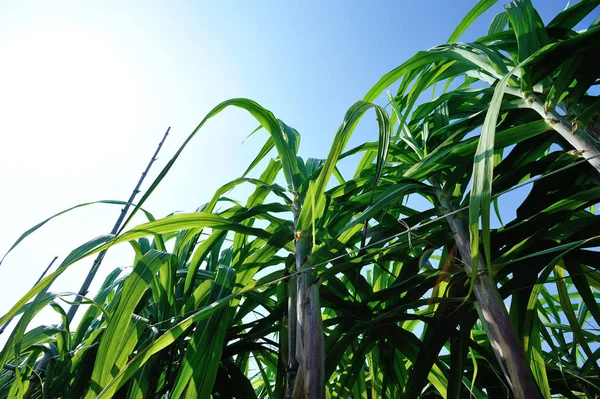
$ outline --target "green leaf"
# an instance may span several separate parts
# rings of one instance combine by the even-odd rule
[[[510,3],[505,6],[510,22],[517,39],[518,47],[518,57],[517,62],[522,62],[532,55],[546,43],[541,40],[540,33],[545,30],[530,0],[517,0]],[[530,68],[523,68],[521,74],[521,86],[522,90],[527,91],[532,89],[532,81]]]
[[[497,2],[497,0],[480,0],[467,14],[460,23],[455,29],[449,38],[447,42],[456,42],[459,38],[473,22],[475,20],[483,13],[487,10]]]
[[[242,176],[243,177],[247,176],[262,159],[272,150],[274,146],[274,142],[272,137],[270,136],[265,143],[255,158],[245,171]]]
[[[564,281],[564,269],[558,265],[554,267],[554,273],[556,277],[556,285],[562,310],[566,317],[572,330],[574,338],[574,345],[579,344],[588,358],[593,358],[594,356],[592,351],[588,343],[588,339],[584,336],[583,332],[578,322],[571,302],[569,298],[568,290]],[[596,363],[595,368],[597,373],[600,373],[600,369]]]
[[[574,122],[577,128],[582,128],[580,127],[586,128],[593,118],[597,117],[600,113],[600,98],[598,98],[590,105],[586,108],[575,118]],[[598,138],[593,138],[594,140],[598,140]]]
[[[299,170],[296,157],[297,141],[292,142],[288,141],[292,135],[287,134],[284,130],[289,131],[290,128],[275,118],[273,114],[252,100],[241,98],[235,98],[223,102],[212,109],[204,118],[196,128],[187,138],[167,164],[159,174],[142,197],[139,202],[123,225],[123,229],[133,217],[137,211],[154,191],[167,174],[192,138],[199,132],[206,122],[218,114],[226,108],[230,106],[238,107],[247,111],[267,130],[273,140],[276,149],[281,160],[286,181],[289,187],[294,191],[297,189],[298,182],[297,182]],[[267,144],[262,149],[266,151]]]
[[[506,12],[502,12],[497,14],[494,18],[491,23],[488,31],[488,35],[493,35],[501,32],[505,29],[508,22],[508,15]]]
[[[229,230],[262,238],[267,238],[271,235],[262,229],[248,227],[225,218],[211,213],[203,212],[194,212],[171,215],[159,220],[139,225],[132,229],[116,237],[109,243],[100,248],[107,249],[111,246],[119,243],[134,240],[143,237],[156,234],[164,234],[180,230],[189,230],[195,228],[204,228],[208,227],[219,230]]]
[[[231,309],[223,308],[211,314],[208,318],[199,322],[187,347],[172,393],[173,397],[180,397],[185,393],[185,398],[196,398],[209,397],[212,391],[220,361],[226,334],[229,327]],[[235,269],[220,265],[209,298],[208,303],[214,303],[230,295],[235,281]]]
[[[554,109],[567,93],[569,87],[576,76],[576,72],[579,67],[582,60],[579,58],[575,57],[565,61],[562,65],[559,73],[554,82],[546,99],[545,106],[546,112],[551,109]]]
[[[480,214],[482,221],[482,235],[485,258],[489,273],[492,277],[491,268],[490,219],[491,190],[493,177],[494,147],[496,124],[507,83],[513,72],[504,77],[497,85],[490,103],[481,132],[478,146],[474,157],[473,176],[473,187],[471,191],[469,205],[469,224],[471,248],[472,266],[471,287],[474,282],[477,274],[479,253],[479,220]]]
[[[359,217],[355,219],[340,231],[340,233],[344,232],[359,224],[369,220],[396,202],[402,200],[403,197],[412,193],[418,192],[424,194],[432,191],[429,186],[419,183],[409,182],[411,181],[403,182],[399,181],[396,185],[390,187],[378,196],[374,204],[370,205]]]
[[[102,201],[97,201],[79,204],[64,210],[53,215],[29,229],[20,236],[13,244],[0,260],[0,266],[4,260],[9,253],[26,238],[40,228],[53,219],[57,217],[79,208],[84,207],[91,205],[98,204],[126,205],[134,205],[127,202],[122,201],[104,200],[100,200]]]
[[[530,360],[530,366],[537,383],[545,399],[551,399],[552,397],[547,374],[546,367],[539,328],[539,321],[536,314],[532,324],[530,346],[528,353]]]
[[[131,275],[125,280],[122,291],[119,296],[119,301],[101,341],[94,367],[91,387],[86,396],[88,398],[92,398],[98,395],[111,379],[115,373],[113,369],[119,362],[119,358],[126,359],[133,347],[137,341],[136,332],[136,324],[132,319],[134,310],[153,277],[164,264],[171,258],[172,254],[151,250],[142,257],[134,267]]]
[[[379,127],[379,143],[376,179],[380,176],[387,153],[391,133],[390,130],[389,118],[386,111],[381,107],[374,104],[363,101],[359,101],[352,106],[347,112],[343,123],[338,130],[328,156],[319,175],[314,188],[315,207],[310,203],[303,204],[296,227],[298,232],[304,232],[310,227],[313,220],[317,220],[322,216],[326,201],[324,193],[330,178],[336,166],[336,164],[352,133],[365,112],[371,108],[375,109],[376,114]],[[377,180],[375,180],[373,185],[377,185]]]
[[[24,295],[9,311],[9,312],[0,318],[0,326],[5,323],[16,314],[25,306],[27,302],[39,293],[47,289],[58,276],[64,272],[69,265],[85,256],[89,255],[93,251],[98,249],[103,244],[110,240],[112,236],[101,236],[82,245],[77,248],[70,253],[61,264],[56,271],[48,275],[41,280]]]
[[[341,374],[339,379],[336,383],[332,395],[333,398],[347,398],[352,397],[351,392],[353,387],[357,380],[359,372],[361,372],[365,362],[365,356],[371,349],[375,343],[367,334],[357,345],[353,345],[352,352],[349,359],[350,363],[349,365],[345,367]]]
[[[595,297],[585,276],[590,271],[585,271],[581,264],[568,260],[567,259],[566,266],[571,279],[575,285],[578,293],[581,297],[595,321],[600,326],[600,307]]]
[[[548,24],[548,28],[573,29],[577,24],[594,10],[600,4],[600,0],[580,0],[575,4],[560,13]]]

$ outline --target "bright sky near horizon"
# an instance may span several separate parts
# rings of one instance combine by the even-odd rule
[[[173,128],[143,188],[144,190],[206,113],[219,102],[232,97],[247,97],[255,100],[302,133],[301,155],[324,158],[346,110],[366,93],[379,78],[418,51],[443,42],[476,1],[472,0],[388,1],[365,2],[329,1],[195,2],[105,1],[101,2],[53,1],[0,2],[0,200],[0,253],[4,254],[21,233],[54,213],[80,203],[104,199],[126,200],[168,126]],[[267,138],[263,131],[244,141],[257,124],[241,111],[224,111],[195,138],[145,208],[159,217],[175,211],[192,211],[207,201],[216,188],[241,174]],[[96,205],[70,213],[48,224],[23,242],[0,266],[0,314],[4,314],[34,283],[54,255],[61,260],[77,245],[111,230],[120,210],[118,206]],[[93,259],[74,266],[53,285],[52,291],[77,291]],[[130,249],[123,246],[108,254],[100,274],[131,263]],[[464,40],[482,35],[505,1],[500,1],[467,31]],[[567,0],[539,0],[534,2],[545,21],[565,7]],[[356,142],[370,134],[375,140],[372,117],[367,117],[357,132]]]

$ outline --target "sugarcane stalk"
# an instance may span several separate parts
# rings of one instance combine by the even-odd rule
[[[324,399],[325,395],[324,388],[325,384],[324,375],[324,347],[323,330],[319,292],[319,283],[315,281],[311,281],[306,294],[305,307],[305,328],[303,333],[305,341],[305,367],[306,372],[304,380],[304,392],[306,392],[308,398],[313,398]]]
[[[588,126],[580,126],[574,125],[566,120],[563,116],[559,115],[554,109],[547,109],[537,93],[525,93],[516,88],[506,87],[506,93],[522,98],[528,107],[536,112],[565,140],[577,151],[584,154],[591,166],[600,173],[600,157],[597,156],[600,154],[600,142]]]
[[[503,300],[496,285],[487,271],[487,267],[483,256],[479,255],[477,275],[473,287],[473,291],[477,300],[478,310],[482,322],[486,326],[487,334],[494,352],[505,374],[515,398],[520,399],[537,399],[542,397],[526,358],[523,347],[515,331]],[[447,219],[449,226],[462,258],[466,275],[472,275],[472,261],[469,234],[467,227],[459,214],[451,214]],[[436,184],[436,196],[445,214],[450,214],[455,210],[441,188],[439,184]]]
[[[293,311],[291,309],[289,318],[290,334],[288,376],[288,383],[287,398],[302,399],[325,399],[324,362],[324,343],[321,311],[318,290],[318,282],[314,281],[310,259],[310,255],[312,248],[312,238],[311,233],[296,231],[295,238],[295,252],[297,277],[295,295],[290,293],[290,309],[295,307],[295,319],[292,318]],[[297,197],[293,204],[294,210],[294,221],[296,227],[301,208]]]
[[[298,363],[296,359],[297,322],[297,280],[296,276],[292,276],[288,282],[288,352],[287,375],[287,385],[286,398],[291,399],[293,395],[293,390],[298,370]]]

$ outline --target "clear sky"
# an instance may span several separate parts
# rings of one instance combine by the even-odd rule
[[[4,253],[22,232],[52,214],[79,203],[104,199],[127,199],[168,125],[173,129],[143,189],[149,183],[201,119],[216,103],[232,97],[248,97],[257,101],[302,134],[301,155],[308,157],[324,157],[346,110],[385,73],[402,63],[417,51],[444,42],[461,19],[476,2],[472,0],[374,1],[116,1],[29,1],[0,1],[0,253]],[[242,141],[258,124],[240,110],[223,112],[197,136],[145,207],[159,217],[174,211],[192,211],[207,201],[218,186],[240,175],[267,138],[265,132]],[[99,205],[76,211],[47,225],[15,250],[0,267],[0,313],[4,314],[33,284],[54,255],[62,260],[73,247],[110,230],[121,208],[115,206]],[[77,291],[93,259],[73,266],[54,286],[53,291]],[[463,37],[463,41],[482,35],[505,1],[501,1],[482,16]],[[107,257],[100,274],[131,263],[131,252],[125,245]],[[567,5],[566,0],[538,0],[534,3],[546,21]],[[373,122],[367,118],[351,143],[376,139]]]

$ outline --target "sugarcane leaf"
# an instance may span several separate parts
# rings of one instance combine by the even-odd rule
[[[296,229],[300,232],[307,230],[313,221],[318,219],[323,215],[326,200],[324,194],[331,176],[335,168],[336,164],[352,133],[365,112],[372,108],[375,110],[379,128],[379,140],[380,144],[378,150],[377,172],[380,176],[387,153],[388,145],[390,138],[390,131],[389,118],[387,112],[381,107],[365,101],[359,101],[352,106],[347,112],[343,122],[335,136],[333,144],[323,166],[315,184],[313,192],[315,206],[313,207],[310,201],[304,204],[299,216]],[[375,186],[378,181],[374,181]]]
[[[187,145],[206,123],[210,119],[217,115],[226,108],[232,106],[246,110],[267,130],[273,140],[276,149],[281,160],[285,177],[289,188],[294,190],[298,187],[299,171],[296,157],[297,143],[297,138],[292,134],[288,134],[292,129],[280,121],[276,119],[272,113],[254,101],[243,98],[234,98],[220,103],[207,114],[196,128],[187,138],[167,164],[155,179],[142,197],[139,202],[123,225],[123,229],[134,216],[138,210],[154,191],[170,170],[181,154]],[[266,151],[267,145],[262,148]]]
[[[584,1],[579,1],[557,15],[552,20],[548,25],[548,28],[573,29],[578,23],[596,8],[600,4],[600,0],[582,0]]]
[[[501,32],[505,29],[508,22],[508,14],[505,12],[501,12],[496,15],[493,19],[491,23],[488,31],[488,35],[493,35],[497,33]]]
[[[9,249],[3,256],[0,260],[0,266],[8,254],[26,238],[33,233],[50,221],[57,217],[79,208],[97,204],[125,205],[134,205],[127,202],[122,201],[106,200],[100,200],[102,201],[97,201],[79,204],[59,212],[49,217],[26,231],[13,243]]]
[[[453,42],[457,41],[467,28],[482,14],[497,2],[497,0],[480,0],[467,14],[455,29],[448,40],[448,42]]]
[[[593,318],[594,318],[597,324],[600,324],[600,308],[586,278],[586,272],[580,264],[573,261],[567,260],[566,263],[566,267],[569,272],[570,278],[574,283],[578,293],[586,305]]]
[[[124,365],[119,362],[125,360],[136,341],[137,323],[132,320],[134,310],[153,277],[164,264],[171,258],[172,254],[151,250],[138,261],[131,274],[124,282],[123,290],[120,294],[118,304],[109,322],[100,344],[92,375],[92,385],[86,397],[94,397],[100,392],[112,377],[114,373],[113,367],[118,366],[117,370]]]
[[[505,6],[510,22],[518,43],[518,57],[516,61],[520,63],[524,61],[536,52],[540,48],[547,44],[547,39],[545,35],[545,29],[542,22],[532,4],[530,0],[515,0]],[[524,91],[532,90],[533,80],[531,74],[531,67],[524,66],[521,70],[521,89]]]
[[[478,268],[479,250],[479,220],[480,214],[482,219],[482,238],[484,246],[484,253],[488,271],[491,275],[490,213],[491,193],[493,174],[494,143],[495,139],[496,125],[502,100],[511,72],[500,81],[496,87],[485,118],[474,159],[473,174],[473,187],[470,195],[469,208],[469,225],[471,248],[471,259],[472,265],[471,288],[475,280]]]
[[[227,307],[213,313],[206,319],[199,322],[191,339],[182,360],[182,364],[173,388],[173,396],[180,397],[185,393],[185,398],[209,397],[212,391],[220,361],[224,343],[231,316]],[[209,303],[213,303],[230,295],[235,281],[235,270],[229,267],[221,266],[218,270],[208,301]]]

